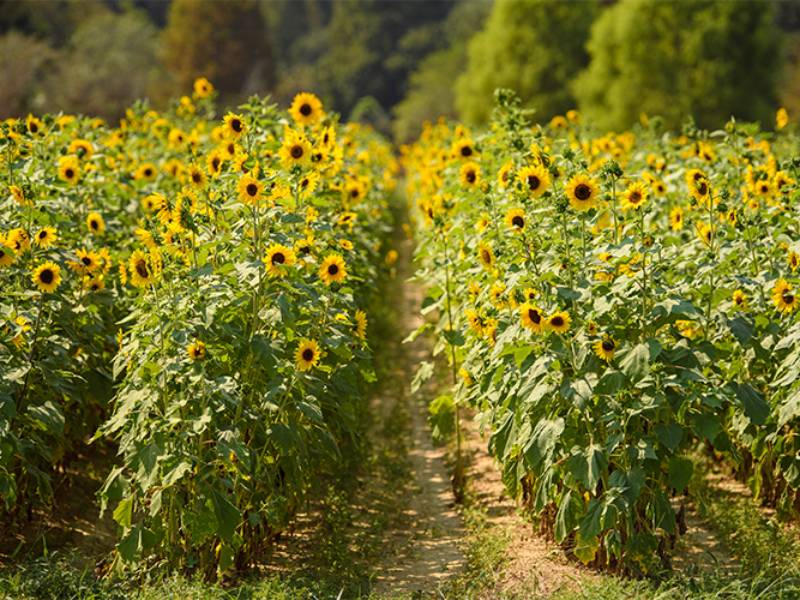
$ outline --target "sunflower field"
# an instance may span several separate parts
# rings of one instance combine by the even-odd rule
[[[418,141],[401,149],[409,198],[416,207],[418,278],[428,289],[422,310],[429,320],[416,333],[433,328],[437,340],[434,353],[446,357],[452,371],[452,391],[435,400],[436,409],[448,414],[468,406],[490,434],[490,451],[501,466],[505,485],[538,519],[544,531],[581,562],[630,573],[653,573],[666,562],[677,537],[685,531],[685,491],[699,459],[715,461],[749,484],[756,497],[790,515],[800,509],[800,385],[800,327],[797,320],[800,250],[797,136],[784,111],[778,111],[775,132],[730,120],[723,130],[703,131],[688,122],[680,132],[665,131],[659,119],[642,116],[641,124],[623,133],[598,132],[574,110],[537,125],[509,92],[499,91],[492,123],[479,133],[446,121],[427,125]]]
[[[52,501],[54,475],[92,444],[112,446],[117,455],[99,494],[103,510],[111,511],[120,531],[115,561],[118,566],[160,561],[212,575],[247,561],[287,527],[317,478],[358,455],[366,388],[374,378],[366,311],[387,268],[388,235],[392,228],[390,202],[399,168],[389,145],[367,127],[339,123],[312,94],[298,94],[288,113],[256,97],[223,117],[216,115],[213,84],[200,78],[193,91],[159,114],[143,103],[132,106],[116,129],[99,119],[61,114],[5,120],[0,130],[0,260],[0,520],[6,528],[23,522],[34,505]]]

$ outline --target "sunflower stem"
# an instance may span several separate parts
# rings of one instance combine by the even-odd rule
[[[448,328],[451,338],[448,342],[451,353],[451,366],[452,384],[454,388],[457,383],[457,360],[455,346],[452,341],[452,337],[454,331],[453,324],[450,279],[450,268],[449,249],[446,236],[442,233],[443,242],[445,254],[445,269],[446,307],[448,318]],[[456,456],[455,481],[459,494],[461,493],[462,479],[463,481],[460,415],[460,409],[458,401],[454,402],[455,412],[456,446]]]

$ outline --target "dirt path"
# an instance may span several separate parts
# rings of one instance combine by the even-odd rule
[[[419,363],[427,357],[429,352],[424,340],[418,339],[412,343],[401,346],[395,367],[400,370],[394,401],[406,406],[409,414],[409,438],[408,457],[413,477],[406,514],[409,530],[401,532],[394,532],[393,549],[377,572],[376,591],[379,595],[397,596],[430,593],[439,585],[463,568],[465,561],[460,545],[465,533],[461,518],[455,507],[449,472],[446,466],[444,449],[434,447],[426,417],[426,408],[432,388],[424,386],[417,395],[411,396],[409,386]],[[421,324],[419,313],[421,292],[413,283],[400,285],[394,301],[397,305],[398,329],[406,333]],[[401,258],[397,277],[404,281],[410,274],[411,242],[405,241],[401,250]]]

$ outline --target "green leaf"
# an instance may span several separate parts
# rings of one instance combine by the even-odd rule
[[[191,471],[192,465],[186,461],[182,461],[166,475],[162,478],[162,482],[165,487],[168,487],[174,484],[182,478],[186,473]]]
[[[644,343],[640,343],[629,351],[622,360],[620,364],[621,371],[633,382],[639,381],[647,372],[649,364],[650,352],[648,345]]]
[[[682,493],[688,484],[693,473],[693,463],[690,459],[674,456],[669,460],[669,485],[674,488],[678,493]]]
[[[742,346],[748,346],[752,338],[754,331],[754,323],[749,319],[742,316],[737,316],[737,317],[727,322],[728,327],[733,335]]]
[[[215,490],[212,494],[212,500],[217,521],[217,534],[224,540],[228,541],[232,540],[235,531],[241,521],[241,513],[238,508],[231,503],[226,496],[224,496]]]
[[[572,455],[568,462],[572,475],[583,484],[584,488],[590,491],[594,491],[598,481],[600,481],[602,474],[608,465],[604,450],[601,446],[595,444],[591,444],[583,451]]]
[[[133,496],[126,497],[117,506],[113,513],[113,519],[122,527],[126,530],[131,527],[132,522]]]
[[[770,413],[770,408],[768,404],[760,393],[747,383],[741,384],[736,383],[732,384],[736,397],[740,402],[745,414],[754,425],[763,425]]]
[[[780,406],[778,410],[778,427],[780,428],[793,419],[800,415],[800,390],[795,390]]]
[[[420,365],[411,383],[411,393],[414,394],[430,379],[434,372],[434,364],[431,362],[423,361]]]
[[[594,390],[595,393],[601,395],[614,395],[621,389],[622,389],[626,381],[625,373],[615,370],[607,370],[600,379]]]
[[[41,405],[29,407],[28,413],[39,428],[52,434],[60,436],[64,433],[65,418],[59,407],[57,407],[52,401],[48,401]]]
[[[437,444],[444,444],[452,437],[455,432],[455,404],[452,396],[445,394],[437,397],[430,403],[428,420],[431,427],[433,440]]]

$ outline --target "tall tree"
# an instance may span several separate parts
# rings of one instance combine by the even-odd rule
[[[574,107],[575,101],[569,88],[573,78],[588,62],[585,45],[596,10],[595,1],[575,2],[562,2],[555,0],[497,0],[483,30],[469,44],[467,69],[458,80],[456,105],[463,119],[469,122],[484,122],[491,111],[494,90],[499,87],[511,88],[518,94],[525,105],[536,109],[541,119]]]
[[[208,77],[221,93],[236,95],[243,93],[268,91],[274,83],[274,66],[266,27],[258,6],[254,0],[228,0],[224,2],[195,0],[173,0],[168,14],[167,25],[163,32],[163,60],[178,89],[182,91],[189,90],[194,79],[200,75]]]
[[[775,104],[780,62],[780,33],[774,23],[774,5],[769,2],[690,0],[679,2],[654,2],[650,0],[622,0],[605,11],[593,26],[589,46],[591,63],[572,88],[584,112],[597,124],[606,128],[624,128],[630,126],[642,112],[661,115],[668,126],[675,127],[690,113],[703,126],[719,126],[732,115],[745,119],[770,119]]]

